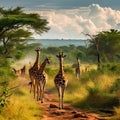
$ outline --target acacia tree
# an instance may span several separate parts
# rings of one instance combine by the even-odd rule
[[[120,53],[120,31],[113,29],[109,30],[111,31],[104,31],[99,33],[96,37],[100,39],[101,39],[101,52],[103,56],[104,54],[105,56],[107,59],[107,60],[111,62],[114,61],[114,58],[119,51]],[[105,60],[104,55],[103,57],[104,61]]]
[[[89,47],[96,56],[97,54],[97,65],[99,66],[97,68],[99,71],[100,67],[101,60],[100,47],[100,39],[96,38],[96,35],[85,34],[85,35],[90,37],[90,39],[88,39],[90,43],[90,46]]]
[[[120,50],[119,51],[120,45],[120,31],[112,29],[109,31],[103,31],[95,35],[85,34],[86,35],[90,37],[90,39],[88,39],[90,42],[90,46],[89,48],[93,50],[91,51],[97,55],[98,70],[100,69],[101,63],[102,58],[105,62],[105,58],[107,58],[107,60],[112,61],[114,60],[114,57]]]
[[[49,29],[47,20],[42,18],[38,14],[32,13],[24,13],[22,9],[23,8],[17,7],[13,9],[10,9],[12,8],[5,10],[7,9],[0,8],[0,42],[2,46],[3,44],[4,51],[1,52],[5,54],[6,54],[10,53],[7,51],[9,51],[8,47],[13,44],[16,45],[14,44],[19,44],[21,42],[28,40],[28,38],[30,38],[33,33],[33,31],[38,34],[42,34],[43,32],[47,32]]]

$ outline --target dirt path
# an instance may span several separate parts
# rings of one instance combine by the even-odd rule
[[[65,103],[64,104],[64,109],[60,110],[58,108],[58,99],[54,94],[47,92],[45,92],[45,101],[44,103],[40,103],[40,101],[36,102],[40,105],[40,109],[42,109],[43,113],[42,118],[39,119],[42,120],[106,120],[99,115],[100,114],[91,113],[81,110],[72,106],[72,105]],[[23,84],[27,86],[28,86],[28,80],[27,82],[26,78],[22,77],[19,77],[19,80],[22,81],[22,86]]]
[[[47,92],[45,94],[45,102],[43,103],[39,103],[40,105],[40,109],[41,107],[43,111],[43,115],[41,120],[104,120],[100,115],[93,113],[89,113],[81,110],[77,108],[75,108],[69,104],[64,103],[66,104],[64,104],[64,108],[63,110],[59,110],[57,106],[58,106],[58,102],[54,95]]]

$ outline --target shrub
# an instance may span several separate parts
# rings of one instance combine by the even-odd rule
[[[120,64],[118,63],[105,63],[107,64],[102,64],[102,69],[101,70],[102,72],[111,74],[112,73],[116,74],[120,74]]]

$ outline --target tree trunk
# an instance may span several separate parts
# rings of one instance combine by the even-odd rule
[[[98,61],[98,64],[97,69],[100,70],[100,63],[101,65],[100,60],[100,53],[98,51],[97,55],[98,59],[97,57]]]
[[[8,54],[8,50],[7,46],[8,40],[3,39],[3,44],[5,51],[3,52],[5,55]]]

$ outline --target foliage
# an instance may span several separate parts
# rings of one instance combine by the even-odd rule
[[[97,56],[98,68],[99,69],[100,69],[101,63],[101,61],[105,61],[106,63],[106,60],[111,61],[113,62],[116,55],[116,54],[120,52],[119,47],[120,49],[120,31],[112,29],[109,31],[103,31],[95,35],[91,35],[87,34],[85,34],[91,38],[89,39],[90,43],[91,43],[89,48],[91,52]]]
[[[39,109],[38,103],[37,105],[35,101],[31,101],[32,99],[32,95],[30,95],[28,90],[22,86],[22,87],[19,88],[19,90],[23,93],[25,94],[14,94],[9,98],[9,102],[7,103],[7,107],[6,105],[3,109],[2,107],[2,112],[0,114],[0,120],[10,120],[8,119],[17,120],[23,120],[27,119],[32,120],[39,120],[41,115],[41,111]],[[17,91],[17,89],[14,90]]]
[[[10,9],[12,8],[5,10],[7,9],[0,8],[1,17],[0,20],[0,43],[3,43],[0,45],[3,45],[4,49],[2,51],[3,54],[9,54],[11,49],[15,49],[17,46],[18,45],[22,43],[24,43],[24,41],[28,40],[33,33],[32,31],[34,31],[34,33],[41,34],[44,32],[46,32],[50,29],[49,28],[47,25],[48,23],[46,19],[42,19],[38,14],[32,13],[24,13],[20,7],[16,7],[18,8]],[[14,47],[15,45],[15,48]]]
[[[15,76],[13,72],[10,67],[10,60],[5,58],[3,57],[5,56],[0,56],[0,112],[2,112],[3,108],[7,105],[9,97],[11,94],[11,92],[9,88],[9,84],[11,81]]]
[[[110,73],[115,74],[119,74],[120,73],[119,69],[120,71],[120,64],[118,63],[105,63],[107,64],[102,64],[101,69],[102,72],[107,73],[109,73],[112,74]]]
[[[119,120],[120,118],[120,107],[114,107],[115,114],[113,116],[109,117],[107,117],[107,120]]]
[[[116,79],[116,80],[113,84],[110,90],[110,92],[116,92],[120,90],[120,78]]]
[[[9,100],[8,100],[12,93],[11,92],[10,88],[3,86],[3,88],[1,92],[0,99],[0,112],[2,112],[3,108],[8,104]]]

